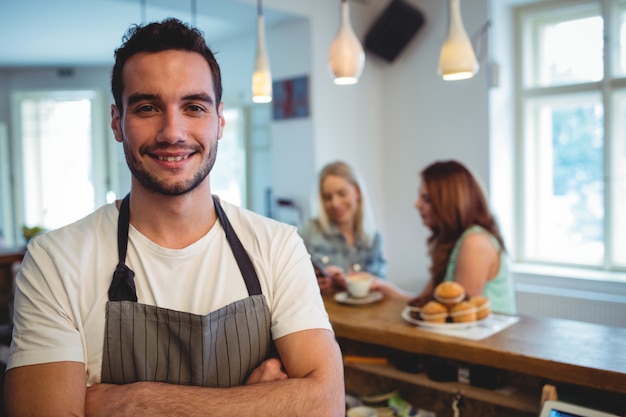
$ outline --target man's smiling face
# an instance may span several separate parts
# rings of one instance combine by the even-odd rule
[[[154,192],[169,195],[179,195],[189,192],[206,180],[215,162],[218,141],[222,135],[224,124],[221,103],[216,103],[211,72],[203,56],[194,52],[174,50],[153,53],[141,52],[128,59],[123,70],[123,107],[122,114],[114,105],[112,109],[112,126],[116,139],[123,143],[127,162],[133,176],[133,183]]]

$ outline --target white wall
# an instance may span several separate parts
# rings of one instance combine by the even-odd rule
[[[384,162],[388,187],[383,197],[387,203],[385,209],[387,220],[385,234],[388,243],[387,251],[390,262],[390,278],[408,289],[419,290],[426,281],[429,263],[426,253],[425,240],[429,233],[423,226],[414,208],[419,182],[419,171],[426,165],[438,159],[456,158],[467,165],[487,187],[489,152],[487,82],[486,72],[482,68],[473,79],[453,82],[443,81],[437,74],[439,52],[447,33],[447,2],[423,0],[413,2],[425,15],[428,22],[398,61],[388,68],[385,80],[385,153]],[[486,0],[467,0],[462,3],[463,20],[470,35],[486,21]]]

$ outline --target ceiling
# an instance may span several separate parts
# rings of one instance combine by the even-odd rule
[[[144,17],[146,21],[160,20],[167,17],[176,17],[185,22],[194,23],[203,31],[210,46],[227,38],[246,36],[256,36],[256,6],[253,1],[243,2],[239,0],[195,0],[196,14],[192,17],[193,0],[15,0],[0,0],[0,67],[110,65],[113,61],[113,50],[120,45],[123,34],[131,24],[140,23]],[[264,16],[266,28],[298,17],[293,15],[264,8]]]

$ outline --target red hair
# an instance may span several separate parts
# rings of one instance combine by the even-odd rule
[[[491,213],[484,193],[479,183],[467,168],[457,161],[451,160],[435,162],[425,168],[420,175],[426,189],[430,197],[430,203],[436,218],[436,224],[431,229],[431,234],[427,241],[432,263],[430,271],[436,285],[444,279],[451,252],[455,244],[465,230],[474,225],[478,225],[484,228],[496,238],[500,244],[501,250],[505,250],[504,242],[494,217]]]

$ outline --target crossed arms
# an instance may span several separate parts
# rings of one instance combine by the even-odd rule
[[[341,354],[332,332],[328,330],[314,329],[294,333],[274,340],[281,360],[268,360],[254,371],[244,386],[229,388],[212,388],[181,386],[162,383],[142,382],[125,385],[97,384],[86,388],[84,364],[79,362],[57,362],[13,368],[7,372],[5,382],[5,402],[9,417],[61,416],[76,417],[132,416],[205,416],[218,415],[222,417],[254,415],[258,417],[282,415],[316,417],[343,417],[345,412],[343,370]]]

